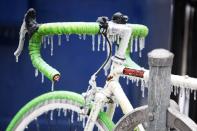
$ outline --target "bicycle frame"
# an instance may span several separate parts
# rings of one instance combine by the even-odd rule
[[[132,61],[130,57],[130,52],[128,52],[129,45],[130,43],[130,39],[134,39],[131,37],[139,38],[144,37],[148,34],[148,30],[146,26],[141,25],[129,24],[121,24],[115,23],[111,21],[108,21],[108,26],[106,34],[107,34],[107,37],[114,36],[118,35],[120,40],[119,43],[119,47],[115,54],[115,55],[112,59],[112,64],[110,68],[110,74],[108,75],[108,79],[103,89],[96,93],[93,105],[92,104],[91,112],[88,119],[85,129],[85,131],[89,131],[93,129],[95,122],[97,118],[98,114],[106,102],[108,102],[110,97],[114,96],[121,108],[124,114],[131,112],[133,108],[121,87],[119,82],[119,78],[125,66],[124,65],[139,69],[139,66]],[[22,50],[24,42],[25,34],[27,31],[31,38],[29,42],[29,54],[30,54],[33,66],[43,73],[46,77],[52,81],[52,83],[58,81],[60,77],[60,73],[55,69],[47,64],[41,57],[40,53],[41,43],[42,37],[48,35],[71,34],[87,34],[92,35],[100,33],[102,27],[100,27],[99,23],[89,22],[76,22],[54,23],[40,24],[42,25],[37,24],[34,12],[31,8],[25,16],[21,29],[20,34],[20,39],[19,46],[16,52],[14,53],[16,57],[17,61],[20,54]],[[115,109],[115,104],[108,104],[107,113],[112,120]],[[144,48],[142,45],[141,49]]]
[[[20,32],[20,38],[18,50],[14,53],[18,62],[18,57],[23,49],[25,34],[27,31],[31,39],[29,43],[29,54],[30,54],[33,66],[48,78],[54,83],[58,81],[60,77],[60,73],[55,69],[46,63],[42,58],[40,54],[41,43],[43,37],[47,35],[55,35],[68,34],[86,34],[90,35],[101,34],[105,36],[106,38],[111,37],[118,36],[120,41],[116,43],[118,43],[119,47],[114,56],[110,58],[112,60],[112,64],[110,66],[110,73],[108,74],[106,82],[104,88],[100,88],[96,86],[96,77],[95,75],[101,68],[92,76],[89,82],[94,92],[92,94],[91,90],[87,90],[86,94],[90,95],[90,99],[93,104],[87,102],[91,106],[91,111],[90,113],[84,110],[85,115],[89,115],[87,123],[85,127],[85,131],[89,131],[93,129],[96,120],[100,111],[106,104],[107,106],[106,114],[112,119],[116,108],[116,104],[119,104],[124,114],[126,115],[132,112],[133,108],[127,97],[124,92],[119,82],[119,77],[123,75],[127,75],[131,76],[133,73],[133,76],[140,78],[144,81],[147,82],[149,75],[149,71],[144,69],[143,69],[132,61],[130,57],[130,52],[132,52],[132,39],[142,38],[142,43],[139,42],[139,48],[140,50],[144,48],[143,41],[144,37],[148,34],[148,30],[146,26],[140,25],[122,23],[116,23],[113,21],[108,21],[102,25],[102,23],[86,22],[70,22],[54,23],[38,24],[35,19],[35,15],[33,10],[29,10],[24,19]],[[195,91],[194,99],[196,99],[197,82],[195,78],[190,78],[187,76],[181,76],[171,75],[171,79],[172,85],[176,88],[180,87],[183,88],[190,89]],[[142,131],[145,129],[141,126],[143,125],[138,125],[138,128]],[[103,30],[104,29],[106,34],[102,34]],[[103,28],[104,25],[105,27],[107,23],[107,28]],[[135,44],[135,50],[137,49]],[[104,63],[101,67],[103,68]],[[125,19],[128,17],[124,17]]]

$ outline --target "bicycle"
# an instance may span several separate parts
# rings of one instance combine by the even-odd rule
[[[71,120],[73,122],[73,112],[77,112],[78,118],[76,119],[83,122],[84,130],[89,131],[93,130],[95,125],[97,126],[99,130],[106,130],[113,131],[116,125],[112,121],[112,120],[117,104],[119,104],[122,110],[125,115],[131,112],[133,108],[122,88],[119,82],[119,77],[123,76],[127,76],[134,81],[141,81],[141,90],[144,91],[148,77],[148,70],[143,69],[132,61],[130,57],[130,52],[133,51],[133,46],[137,50],[141,51],[144,47],[144,39],[148,33],[148,29],[145,25],[131,24],[127,24],[128,17],[119,13],[114,14],[110,22],[107,17],[99,17],[97,22],[70,22],[54,23],[38,24],[36,21],[36,13],[34,9],[29,9],[26,14],[23,21],[20,32],[20,38],[19,45],[15,53],[16,61],[18,61],[18,57],[21,53],[23,48],[26,32],[30,36],[29,45],[29,52],[33,65],[36,69],[36,72],[40,71],[44,75],[50,80],[52,81],[52,92],[44,94],[34,99],[24,106],[14,117],[5,131],[18,131],[25,130],[26,126],[32,121],[44,113],[52,110],[59,109],[72,111]],[[44,36],[58,35],[58,40],[60,40],[60,34],[67,34],[92,35],[93,38],[92,45],[94,51],[95,47],[94,35],[98,34],[104,38],[107,42],[107,46],[108,56],[104,63],[101,66],[91,77],[87,91],[81,95],[73,92],[65,91],[54,91],[54,83],[60,80],[60,73],[55,69],[46,63],[41,57],[40,53],[41,43],[46,40]],[[103,88],[97,87],[96,80],[97,74],[104,68],[106,72],[109,68],[111,70],[107,76],[106,84]],[[118,47],[113,57],[112,55],[112,42],[117,41]],[[183,78],[178,76],[174,76],[172,82],[176,87],[178,79]],[[143,126],[137,124],[135,130],[143,131],[144,130]],[[53,43],[51,43],[51,51],[53,51]],[[139,46],[138,48],[137,43],[139,37]],[[136,42],[134,46],[133,40]],[[85,120],[87,116],[87,123]]]
[[[41,113],[37,114],[33,117],[28,115],[28,112],[38,105],[42,104],[47,102],[49,104],[43,106],[47,106],[47,110],[53,110],[56,108],[69,109],[77,112],[84,116],[88,114],[90,106],[92,106],[88,119],[89,119],[86,125],[85,130],[92,130],[94,123],[89,120],[96,121],[98,115],[98,121],[99,125],[103,129],[112,130],[115,124],[111,121],[115,108],[114,98],[112,98],[111,93],[107,87],[111,84],[107,84],[102,90],[96,86],[96,76],[100,71],[108,62],[112,56],[111,47],[111,43],[108,38],[109,37],[114,40],[116,36],[119,37],[119,47],[117,55],[113,58],[113,68],[121,67],[125,60],[125,53],[127,53],[126,58],[127,64],[133,63],[129,55],[129,51],[126,51],[131,35],[136,38],[140,37],[142,42],[148,33],[147,27],[142,25],[138,25],[126,24],[128,18],[125,16],[118,13],[113,17],[113,22],[108,22],[108,19],[105,17],[100,17],[97,22],[93,23],[84,22],[62,23],[53,23],[41,24],[39,25],[36,21],[36,15],[34,9],[29,9],[26,14],[23,23],[21,27],[19,47],[15,53],[16,61],[18,61],[18,57],[20,54],[23,48],[25,37],[27,31],[30,37],[29,44],[29,52],[32,62],[33,66],[41,72],[48,78],[52,81],[52,92],[54,83],[60,79],[60,73],[55,69],[50,66],[41,58],[40,54],[40,50],[41,46],[42,36],[57,35],[60,37],[60,34],[80,34],[93,35],[98,34],[102,35],[107,42],[108,57],[104,63],[91,78],[89,82],[90,86],[86,93],[82,95],[66,91],[56,91],[49,93],[43,95],[33,100],[19,111],[9,125],[6,131],[15,130],[24,130],[27,124],[39,115],[45,112],[42,106],[37,109],[34,110],[41,110]],[[119,83],[117,82],[117,88],[120,88],[118,92],[114,93],[121,97],[125,98],[126,103],[121,100],[120,102],[121,107],[123,107],[124,113],[128,113],[133,109],[130,103],[123,92],[121,88]],[[102,108],[105,102],[110,102],[114,104],[109,104],[110,106],[108,113],[100,112],[100,108]],[[112,78],[113,75],[109,75],[107,83],[111,83],[112,79],[117,79],[117,81],[119,76],[116,76],[116,78]],[[96,105],[91,102],[94,100],[94,95],[96,95],[96,101]],[[103,101],[98,101],[98,97],[102,97]],[[105,96],[100,92],[107,93]],[[132,64],[132,68],[134,66],[139,67],[136,65]],[[119,95],[119,91],[122,92],[121,96]],[[133,32],[131,32],[131,28],[133,28]],[[26,119],[22,121],[22,117]],[[108,114],[110,118],[107,117],[107,113]],[[106,88],[107,89],[105,92],[104,89]],[[50,106],[51,103],[54,106]],[[26,114],[28,116],[22,116]],[[23,123],[18,125],[17,123]],[[118,22],[120,23],[115,23],[115,21]],[[92,45],[94,50],[94,45]],[[125,103],[127,105],[125,108]],[[50,49],[53,50],[53,47]]]

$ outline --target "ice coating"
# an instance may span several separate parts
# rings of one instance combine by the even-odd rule
[[[101,36],[102,35],[98,34],[98,46],[97,51],[100,51],[101,37]]]
[[[82,35],[80,34],[78,35],[80,40],[82,39]]]
[[[44,75],[45,74],[41,73],[41,83],[44,83]]]
[[[38,69],[35,69],[35,77],[38,77]]]
[[[54,91],[54,81],[52,81],[51,84],[51,91]]]
[[[61,46],[61,35],[58,35],[58,45]]]
[[[53,111],[54,113],[53,109],[50,114],[50,119],[52,122],[53,118]]]
[[[95,35],[92,35],[92,51],[95,51]]]
[[[50,36],[46,36],[48,45],[50,45]]]
[[[105,51],[106,40],[104,35],[103,37],[103,46],[102,50]]]
[[[62,116],[61,115],[61,109],[62,108],[58,109],[58,117]]]
[[[54,45],[53,44],[53,36],[49,37],[51,38],[51,56],[53,56]]]
[[[135,52],[139,51],[138,50],[138,38],[136,36],[135,41]]]
[[[71,123],[73,123],[74,119],[74,111],[71,111]]]
[[[86,34],[83,34],[83,40],[86,40]]]
[[[69,34],[66,34],[66,40],[68,43],[69,39]]]
[[[192,78],[188,76],[171,75],[171,92],[175,95],[179,94],[182,95],[180,89],[182,88],[186,90],[186,97],[189,97],[190,93],[194,93],[194,98],[192,99],[196,100],[197,83],[197,79],[196,78]],[[140,83],[140,85],[143,97],[144,95],[144,91],[145,89],[143,88],[147,88],[147,84],[149,72],[147,69],[144,74],[144,78],[140,78],[132,76],[127,76],[123,75],[122,77],[124,78],[128,77],[128,81],[129,79],[133,84],[135,81],[136,85],[137,85],[140,80],[141,85]]]
[[[169,57],[169,54],[172,58],[174,55],[172,53],[167,50],[163,49],[159,49],[151,51],[148,55],[154,58],[164,58]]]

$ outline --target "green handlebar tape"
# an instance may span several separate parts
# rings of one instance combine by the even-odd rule
[[[91,34],[96,34],[98,33],[100,28],[98,23],[94,22],[63,22],[59,23],[50,23],[42,24],[39,28],[37,32],[39,34],[43,36],[43,35],[47,35],[64,34],[88,34],[93,35]]]
[[[91,35],[98,34],[98,33],[100,29],[99,24],[95,22],[61,22],[57,23],[51,23],[41,24],[36,32],[34,33],[29,42],[29,52],[33,66],[39,70],[41,72],[48,78],[51,80],[54,80],[54,76],[59,75],[61,74],[55,69],[46,63],[42,58],[40,53],[42,37],[44,36],[51,35],[71,34],[86,34]],[[148,33],[148,29],[146,26],[137,24],[126,24],[131,27],[132,31],[132,37],[146,37]],[[130,58],[127,51],[127,53],[125,54],[129,61],[127,62],[129,65],[133,65],[132,60],[128,58]],[[133,66],[137,67],[137,65],[135,65]]]
[[[131,27],[132,31],[132,36],[135,37],[146,37],[147,36],[149,31],[147,27],[143,25],[137,24],[126,24],[129,25]]]
[[[61,74],[55,69],[46,63],[42,58],[40,53],[42,37],[48,35],[53,35],[60,34],[58,35],[65,34],[96,34],[98,33],[100,28],[98,23],[94,22],[95,23],[87,22],[64,22],[60,23],[51,23],[41,24],[36,32],[34,33],[29,42],[29,52],[33,66],[36,68],[45,75],[48,79],[53,80],[54,80],[54,76],[59,75]]]

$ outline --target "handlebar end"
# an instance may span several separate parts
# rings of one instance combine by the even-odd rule
[[[60,74],[56,74],[55,76],[54,74],[53,81],[59,81],[60,77]]]

